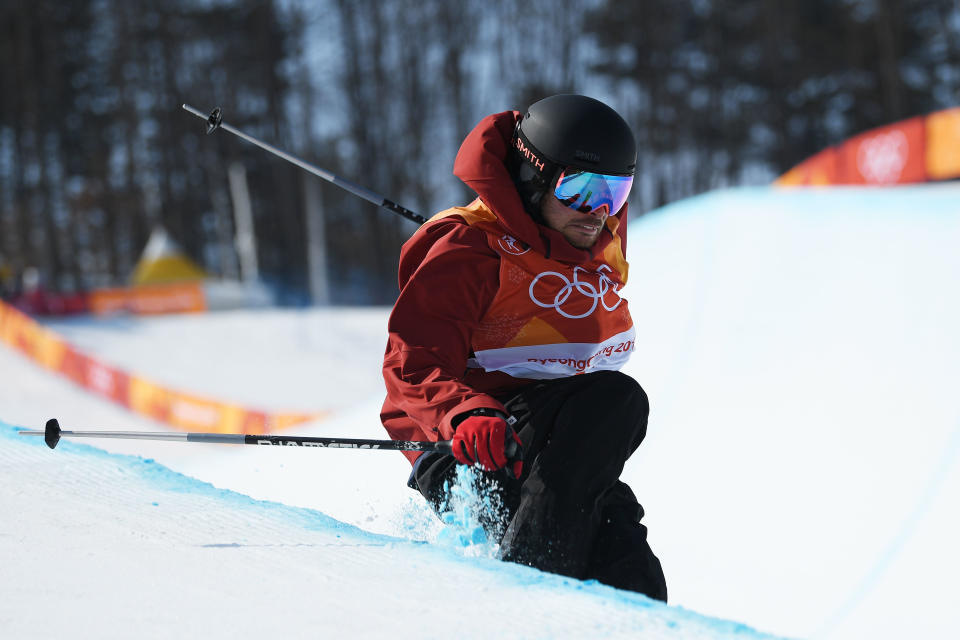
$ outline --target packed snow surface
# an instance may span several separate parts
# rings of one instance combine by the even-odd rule
[[[714,620],[680,609],[661,606],[643,597],[593,583],[578,582],[490,559],[465,556],[458,545],[446,546],[370,533],[316,511],[256,500],[171,471],[151,459],[111,454],[84,444],[63,443],[53,455],[38,438],[27,441],[6,425],[0,425],[0,473],[5,487],[0,504],[20,522],[3,526],[5,552],[0,627],[7,638],[104,637],[128,638],[211,637],[380,637],[403,638],[444,637],[501,638],[507,626],[532,622],[529,607],[537,606],[536,627],[509,634],[522,637],[560,637],[753,638],[766,637],[738,624]]]
[[[410,465],[392,452],[276,448],[112,440],[65,441],[55,451],[0,426],[0,549],[0,631],[5,637],[235,635],[454,637],[756,637],[751,628],[789,637],[854,638],[941,637],[960,625],[954,582],[960,571],[960,470],[960,364],[960,250],[960,186],[946,185],[884,189],[732,190],[680,202],[630,223],[630,281],[625,290],[637,328],[637,348],[626,370],[646,388],[652,407],[648,438],[623,472],[646,509],[651,545],[662,560],[670,588],[670,608],[637,596],[497,562],[482,545],[465,545],[404,484]],[[379,376],[387,309],[312,309],[251,311],[153,318],[83,319],[48,323],[70,341],[111,364],[149,376],[164,385],[265,409],[335,409],[334,417],[294,430],[305,435],[384,437],[377,416],[384,389]],[[163,426],[95,398],[0,345],[0,422],[39,429],[48,417],[58,417],[65,429],[165,430]]]

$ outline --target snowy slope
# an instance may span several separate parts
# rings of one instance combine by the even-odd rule
[[[377,308],[339,308],[335,309],[314,309],[300,313],[267,309],[151,317],[75,318],[47,324],[77,347],[94,353],[103,361],[129,371],[137,371],[148,362],[151,379],[165,386],[261,409],[306,412],[347,408],[383,388],[378,371],[385,344],[385,310]],[[333,374],[330,364],[345,363]],[[264,380],[282,378],[282,384],[272,384]]]
[[[65,442],[53,453],[38,439],[18,438],[11,427],[0,424],[0,507],[7,516],[0,528],[4,558],[0,597],[0,630],[9,638],[94,637],[100,638],[237,637],[462,638],[535,637],[766,638],[741,625],[713,620],[594,583],[586,584],[489,559],[467,558],[450,548],[368,533],[315,511],[259,501],[174,473],[152,460],[109,454],[88,445]]]
[[[960,188],[944,185],[880,190],[844,189],[798,191],[740,190],[710,194],[674,205],[631,224],[628,257],[632,267],[627,293],[638,329],[637,351],[627,369],[646,388],[653,402],[649,436],[624,473],[646,509],[652,545],[664,563],[673,604],[792,637],[936,637],[959,625],[953,580],[960,572],[958,501],[960,494],[960,405],[954,400],[960,377],[960,303],[955,285],[960,269]],[[295,429],[299,433],[383,437],[376,418],[383,392],[379,372],[387,310],[332,309],[54,323],[55,330],[104,359],[176,387],[275,409],[339,409],[332,419]],[[434,541],[442,531],[417,496],[403,486],[409,466],[399,455],[385,452],[275,449],[119,441],[87,441],[109,452],[145,455],[185,475],[257,498],[311,509],[380,537]],[[67,428],[158,430],[164,428],[85,394],[0,346],[0,421],[37,427],[56,415]],[[402,591],[410,576],[400,568],[388,581]],[[3,484],[28,494],[26,479]],[[15,588],[3,578],[3,600]],[[111,498],[111,491],[101,485],[99,499]],[[411,592],[409,606],[423,602]]]
[[[672,205],[630,228],[631,279],[627,293],[640,335],[629,370],[651,394],[651,434],[626,472],[648,512],[654,549],[662,554],[675,602],[789,635],[846,638],[939,637],[960,626],[954,577],[960,574],[960,516],[955,505],[960,504],[960,331],[960,183],[884,189],[736,190],[710,194]]]

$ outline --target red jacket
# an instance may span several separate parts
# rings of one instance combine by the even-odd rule
[[[402,247],[399,268],[400,294],[389,319],[389,334],[383,367],[387,395],[380,417],[391,438],[398,440],[450,440],[454,429],[451,419],[477,408],[505,409],[494,396],[529,384],[536,379],[572,375],[594,368],[618,368],[633,346],[632,327],[627,306],[615,292],[626,280],[626,206],[609,219],[597,243],[589,250],[575,248],[558,232],[537,223],[525,211],[504,163],[519,112],[505,112],[485,117],[465,139],[456,158],[454,173],[479,195],[471,205],[442,212],[423,225]],[[489,365],[506,354],[516,361],[512,366]],[[578,356],[563,349],[579,349]],[[411,463],[419,455],[409,451]],[[531,279],[530,269],[541,271]],[[545,341],[547,332],[556,338]]]

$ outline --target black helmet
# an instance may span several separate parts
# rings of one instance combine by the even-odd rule
[[[538,216],[542,198],[555,184],[561,172],[569,167],[596,173],[633,176],[636,164],[637,148],[631,128],[617,112],[602,102],[586,96],[571,94],[560,94],[543,99],[530,106],[516,127],[507,164],[527,212]]]

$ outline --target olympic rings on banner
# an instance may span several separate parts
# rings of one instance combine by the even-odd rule
[[[600,303],[608,311],[614,311],[623,300],[618,293],[619,285],[615,284],[603,271],[612,271],[608,265],[602,265],[597,271],[598,280],[597,285],[579,279],[579,273],[588,273],[586,269],[576,266],[573,273],[573,281],[569,280],[564,274],[553,271],[542,272],[535,277],[529,286],[529,296],[534,303],[543,308],[554,308],[561,315],[570,319],[577,319],[584,318],[592,314]],[[551,276],[559,278],[563,281],[563,285],[554,297],[552,302],[546,303],[537,298],[534,289],[539,281],[546,276]],[[589,310],[581,314],[573,314],[566,311],[561,307],[567,302],[574,290],[592,300]],[[618,300],[610,307],[605,298],[608,293],[613,293]]]

